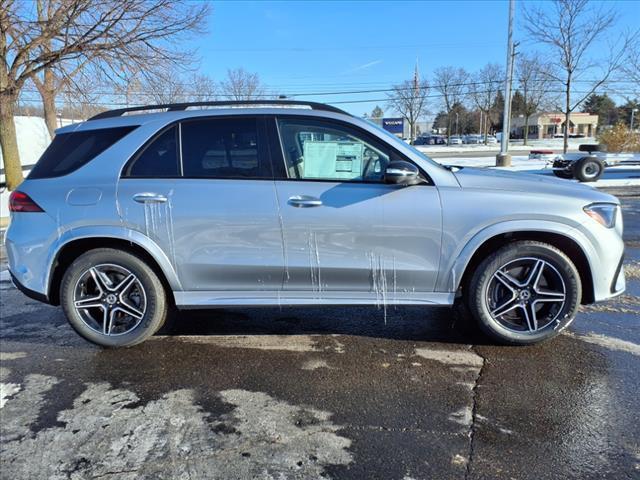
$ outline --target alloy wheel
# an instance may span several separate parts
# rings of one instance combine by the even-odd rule
[[[534,334],[546,329],[557,320],[564,308],[567,297],[567,292],[564,280],[556,268],[550,263],[542,259],[533,257],[523,257],[511,261],[499,268],[493,275],[488,285],[486,297],[486,301],[491,317],[504,328],[517,333]]]
[[[85,325],[98,333],[108,336],[122,335],[130,332],[138,326],[144,317],[147,305],[146,294],[143,286],[137,276],[127,269],[121,266],[113,264],[102,264],[91,267],[83,272],[76,283],[74,290],[74,308]]]

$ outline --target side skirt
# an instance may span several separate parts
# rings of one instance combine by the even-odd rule
[[[455,293],[419,292],[396,294],[389,292],[384,295],[377,295],[371,292],[338,292],[324,291],[320,292],[294,291],[283,292],[279,291],[173,291],[177,308],[184,309],[219,307],[245,306],[324,305],[417,305],[448,306],[453,305]]]

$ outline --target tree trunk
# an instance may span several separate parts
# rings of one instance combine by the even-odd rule
[[[523,145],[528,145],[529,124],[529,116],[525,114],[524,134],[524,138]]]
[[[567,154],[568,148],[569,127],[570,123],[570,100],[571,78],[570,74],[567,79],[565,97],[565,125],[563,139],[563,153]]]
[[[488,138],[489,118],[489,111],[487,110],[484,115],[485,120],[484,125],[484,133],[483,131],[484,139],[484,145],[488,145]]]
[[[409,142],[412,146],[413,145],[415,136],[416,120],[414,119],[413,118],[410,122],[410,137]]]
[[[41,97],[43,104],[44,115],[45,123],[49,132],[51,139],[55,136],[55,131],[57,127],[56,102],[56,80],[55,75],[50,68],[46,68],[43,75],[43,79],[36,77],[32,79]]]
[[[55,131],[57,127],[57,120],[55,98],[55,92],[52,90],[44,90],[41,92],[42,102],[43,100],[44,116],[45,122],[50,136],[52,140],[55,135]]]
[[[14,110],[17,99],[17,95],[5,91],[0,94],[0,144],[5,171],[5,177],[8,190],[15,190],[23,180],[22,170],[20,161],[17,141],[17,137],[14,120]]]

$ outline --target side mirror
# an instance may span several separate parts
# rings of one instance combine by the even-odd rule
[[[403,185],[413,185],[420,182],[419,171],[417,167],[413,164],[405,161],[396,161],[389,163],[385,170],[384,177],[385,183]]]

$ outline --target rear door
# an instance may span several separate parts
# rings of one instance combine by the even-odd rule
[[[282,143],[273,155],[277,194],[282,214],[285,255],[285,274],[283,291],[308,291],[320,296],[331,296],[331,292],[360,292],[380,301],[411,297],[414,292],[433,292],[439,266],[441,235],[441,211],[438,191],[433,184],[402,186],[386,184],[383,180],[384,169],[390,161],[406,159],[375,136],[343,122],[298,116],[283,116],[277,119],[277,131]]]
[[[232,116],[189,119],[169,128],[175,136],[178,175],[157,179],[158,162],[168,163],[165,151],[171,149],[161,133],[125,171],[120,185],[119,198],[126,218],[162,246],[176,268],[184,291],[276,291],[280,289],[283,277],[283,260],[282,239],[271,165],[265,138],[263,117]],[[146,160],[145,150],[149,150],[150,160]]]

